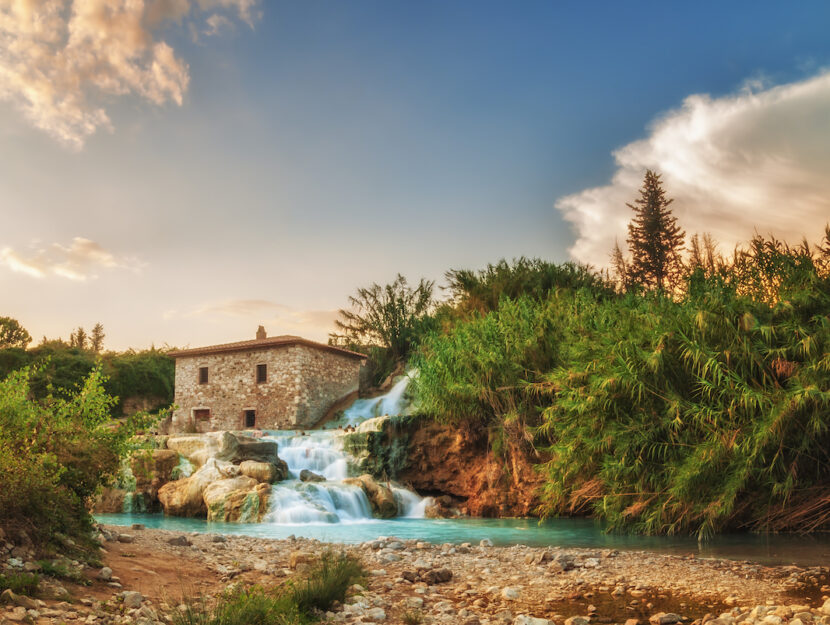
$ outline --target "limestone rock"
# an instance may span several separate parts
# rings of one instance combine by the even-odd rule
[[[519,615],[515,617],[511,625],[553,625],[554,622],[547,619],[534,617],[525,615]]]
[[[245,476],[250,477],[261,483],[274,483],[285,479],[288,475],[288,468],[286,463],[278,459],[278,463],[268,462],[262,462],[251,460],[245,460],[239,466],[240,473]]]
[[[344,483],[358,486],[363,489],[369,500],[375,515],[381,518],[391,518],[396,516],[398,512],[397,505],[393,491],[384,485],[379,484],[370,474],[365,474],[358,477],[345,479]]]
[[[243,476],[217,481],[207,486],[203,493],[204,502],[207,509],[208,520],[213,521],[248,522],[259,522],[267,510],[267,502],[271,489],[270,484],[264,483],[259,483],[253,477]]]
[[[208,485],[217,481],[236,476],[238,469],[227,463],[220,463],[215,460],[211,460],[194,473],[191,477],[169,482],[160,488],[158,494],[159,500],[166,514],[172,516],[192,517],[205,515],[207,511],[203,498],[203,494]]]
[[[520,596],[520,592],[518,588],[512,587],[505,587],[501,592],[501,597],[508,600],[517,600]]]
[[[299,475],[299,479],[304,482],[319,482],[326,481],[326,477],[322,476],[304,468]]]
[[[143,595],[139,592],[135,591],[126,591],[121,594],[123,600],[123,604],[125,608],[140,608],[142,603],[144,599]]]
[[[212,432],[199,435],[179,435],[168,438],[167,443],[168,449],[175,450],[189,460],[195,465],[202,466],[212,459],[238,464],[246,460],[279,463],[277,453],[278,447],[276,442],[263,440],[248,436],[233,434],[224,430],[222,432]]]

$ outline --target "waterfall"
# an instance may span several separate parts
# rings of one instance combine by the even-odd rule
[[[397,415],[406,414],[407,407],[405,401],[404,395],[413,374],[407,374],[399,379],[386,394],[373,398],[356,400],[349,408],[345,410],[343,416],[332,424],[333,427],[353,425],[357,426],[362,422],[372,418],[384,415],[396,416]]]
[[[383,415],[399,415],[405,412],[404,394],[410,378],[405,375],[384,395],[375,398],[356,400],[344,413],[342,417],[326,429],[303,432],[291,431],[271,431],[265,437],[277,442],[280,456],[288,465],[290,479],[274,485],[271,496],[271,509],[263,522],[282,524],[333,523],[364,522],[373,518],[370,502],[360,487],[343,483],[344,479],[354,474],[354,461],[343,449],[342,439],[344,432],[339,427],[356,426],[368,419]],[[398,517],[423,518],[425,508],[429,501],[400,486],[393,486],[392,490],[398,505]],[[304,469],[323,477],[324,481],[300,481],[300,474]]]

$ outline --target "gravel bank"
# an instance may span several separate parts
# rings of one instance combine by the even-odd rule
[[[583,625],[590,623],[616,623],[662,625],[699,622],[714,625],[830,625],[828,567],[770,567],[751,563],[629,551],[488,546],[487,541],[480,545],[440,545],[385,537],[358,545],[328,545],[312,539],[273,540],[249,537],[182,533],[139,528],[107,527],[103,530],[105,570],[83,570],[92,586],[46,581],[43,597],[31,603],[6,596],[0,622],[116,624],[136,623],[147,625],[170,622],[167,615],[186,594],[216,594],[235,582],[274,585],[302,572],[307,563],[326,548],[342,549],[360,557],[370,573],[364,588],[357,588],[346,604],[323,618],[334,623],[401,623],[405,613],[421,615],[424,623],[446,624]],[[20,551],[0,557],[7,569],[34,568]]]

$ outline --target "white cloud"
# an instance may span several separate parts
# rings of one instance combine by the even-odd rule
[[[68,247],[56,243],[46,248],[39,249],[28,255],[24,255],[9,247],[0,250],[0,263],[13,271],[38,278],[54,275],[76,281],[82,281],[97,277],[95,270],[102,268],[111,269],[115,268],[128,269],[136,271],[143,265],[135,259],[117,257],[94,241],[76,236]]]
[[[226,17],[220,14],[211,14],[206,20],[207,28],[202,32],[207,36],[215,36],[220,34],[223,30],[232,28],[232,22]]]
[[[733,96],[718,98],[701,95],[688,96],[680,109],[670,111],[652,124],[646,137],[614,151],[617,168],[610,184],[563,197],[555,205],[574,226],[578,237],[570,252],[575,259],[601,267],[608,265],[608,256],[616,238],[623,247],[632,211],[625,204],[635,199],[647,167],[662,173],[667,194],[675,199],[672,208],[686,233],[711,232],[725,252],[750,238],[756,230],[798,243],[805,234],[809,240],[819,239],[830,214],[830,72],[806,80],[774,87],[752,84]]]
[[[159,105],[171,102],[181,105],[189,83],[189,68],[167,43],[156,39],[157,31],[170,22],[180,23],[197,11],[231,10],[251,26],[259,16],[256,0],[199,0],[194,7],[189,0],[7,0],[0,4],[0,98],[14,102],[31,123],[71,147],[80,148],[87,137],[100,128],[112,128],[105,108],[97,103],[102,95],[137,95]]]

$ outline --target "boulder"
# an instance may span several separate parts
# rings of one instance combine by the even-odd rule
[[[392,490],[386,486],[379,484],[370,474],[365,474],[355,478],[349,478],[343,481],[344,483],[359,486],[366,494],[375,515],[381,518],[390,518],[395,517],[398,513],[397,503]]]
[[[174,435],[167,438],[167,448],[177,452],[192,462],[197,453],[201,452],[207,448],[210,442],[205,435],[183,435]]]
[[[194,465],[203,466],[210,458],[238,464],[246,460],[264,462],[271,462],[277,464],[279,460],[277,454],[278,447],[276,442],[263,440],[248,436],[236,435],[226,431],[193,435],[181,435],[169,437],[167,441],[168,448],[176,451],[190,460]]]
[[[166,515],[192,517],[206,515],[207,509],[203,497],[204,490],[214,482],[238,476],[238,468],[228,463],[211,460],[194,473],[191,477],[169,482],[159,489],[158,497]]]
[[[274,483],[285,479],[288,475],[288,469],[287,465],[284,461],[280,460],[276,463],[270,462],[262,462],[251,460],[245,460],[239,466],[240,473],[245,476],[250,477],[262,483]]]
[[[307,469],[302,469],[299,475],[299,479],[304,482],[321,482],[326,481],[326,478]]]
[[[234,453],[229,455],[229,457],[217,456],[217,458],[237,464],[248,460],[262,462],[279,463],[278,453],[278,446],[275,441],[263,440],[249,436],[235,435],[237,441],[237,445]]]
[[[226,479],[211,483],[204,491],[203,496],[209,521],[250,522],[259,522],[267,510],[268,495],[271,491],[270,484],[257,482],[254,478],[242,475],[234,478]]]

